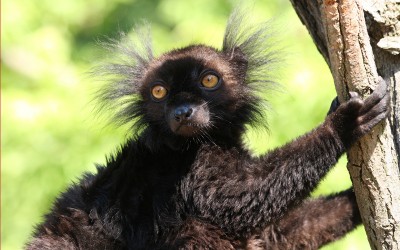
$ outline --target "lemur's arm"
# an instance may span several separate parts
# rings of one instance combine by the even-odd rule
[[[184,196],[187,202],[193,202],[195,207],[199,207],[200,216],[221,226],[228,232],[238,236],[248,236],[258,228],[262,228],[279,217],[289,209],[305,198],[338,159],[355,141],[368,132],[380,121],[386,117],[389,110],[388,106],[389,96],[386,83],[382,80],[373,94],[363,101],[354,93],[350,93],[351,99],[341,105],[327,117],[323,124],[307,134],[302,136],[288,144],[275,150],[261,158],[254,158],[236,151],[221,149],[217,147],[205,148],[198,158],[199,163],[183,183],[185,192]]]

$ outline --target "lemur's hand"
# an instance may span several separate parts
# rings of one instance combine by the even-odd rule
[[[372,94],[363,101],[356,92],[349,92],[351,98],[338,106],[338,101],[335,99],[332,103],[327,119],[338,134],[344,145],[347,148],[362,136],[370,131],[375,125],[386,117],[390,111],[389,102],[390,97],[388,85],[381,77],[380,82]]]

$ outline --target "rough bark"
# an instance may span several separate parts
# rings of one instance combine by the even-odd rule
[[[392,111],[388,121],[379,124],[373,131],[354,146],[348,153],[348,167],[367,234],[372,249],[400,249],[400,153],[400,54],[400,0],[291,0],[296,11],[302,21],[308,29],[317,47],[330,67],[334,80],[339,100],[347,100],[349,91],[356,91],[364,97],[372,92],[378,80],[378,74],[391,83],[391,105]]]

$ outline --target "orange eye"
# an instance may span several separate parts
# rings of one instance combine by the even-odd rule
[[[201,83],[204,87],[208,88],[212,88],[216,87],[219,82],[219,77],[213,74],[207,74],[202,78]]]
[[[166,88],[164,86],[160,85],[154,85],[151,89],[151,93],[154,98],[158,100],[160,100],[164,98],[167,94],[168,92]]]

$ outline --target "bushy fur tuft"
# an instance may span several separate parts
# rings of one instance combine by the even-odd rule
[[[278,49],[274,46],[273,33],[269,23],[267,22],[254,25],[253,23],[248,21],[246,16],[246,11],[238,7],[231,15],[228,22],[224,37],[222,50],[227,53],[234,54],[238,48],[245,56],[248,62],[248,66],[246,74],[246,83],[251,84],[254,88],[261,87],[265,92],[265,87],[269,87],[262,83],[268,84],[271,86],[275,84],[271,75],[278,61],[282,61],[281,54],[278,58]]]
[[[100,45],[105,48],[111,53],[110,58],[93,69],[92,74],[97,78],[106,83],[96,95],[96,99],[99,101],[98,112],[102,113],[107,110],[114,114],[109,120],[116,124],[120,125],[133,122],[133,126],[140,132],[147,125],[139,118],[143,116],[140,104],[140,98],[138,91],[141,85],[141,80],[150,63],[154,58],[150,30],[150,26],[144,22],[141,26],[137,26],[134,30],[135,35],[134,39],[128,37],[127,33],[120,32],[118,39],[110,39],[100,42]]]
[[[263,132],[268,131],[268,121],[266,117],[269,106],[265,95],[275,90],[279,85],[275,80],[274,72],[279,64],[282,60],[282,55],[278,55],[280,50],[276,47],[273,34],[273,30],[270,23],[266,22],[255,24],[248,19],[247,10],[243,7],[238,7],[232,13],[228,21],[224,36],[222,50],[229,55],[234,55],[239,50],[245,58],[247,65],[247,69],[245,75],[245,83],[248,87],[253,100],[251,103],[253,105],[252,112],[252,118],[248,124],[254,129],[259,129],[259,132]]]

